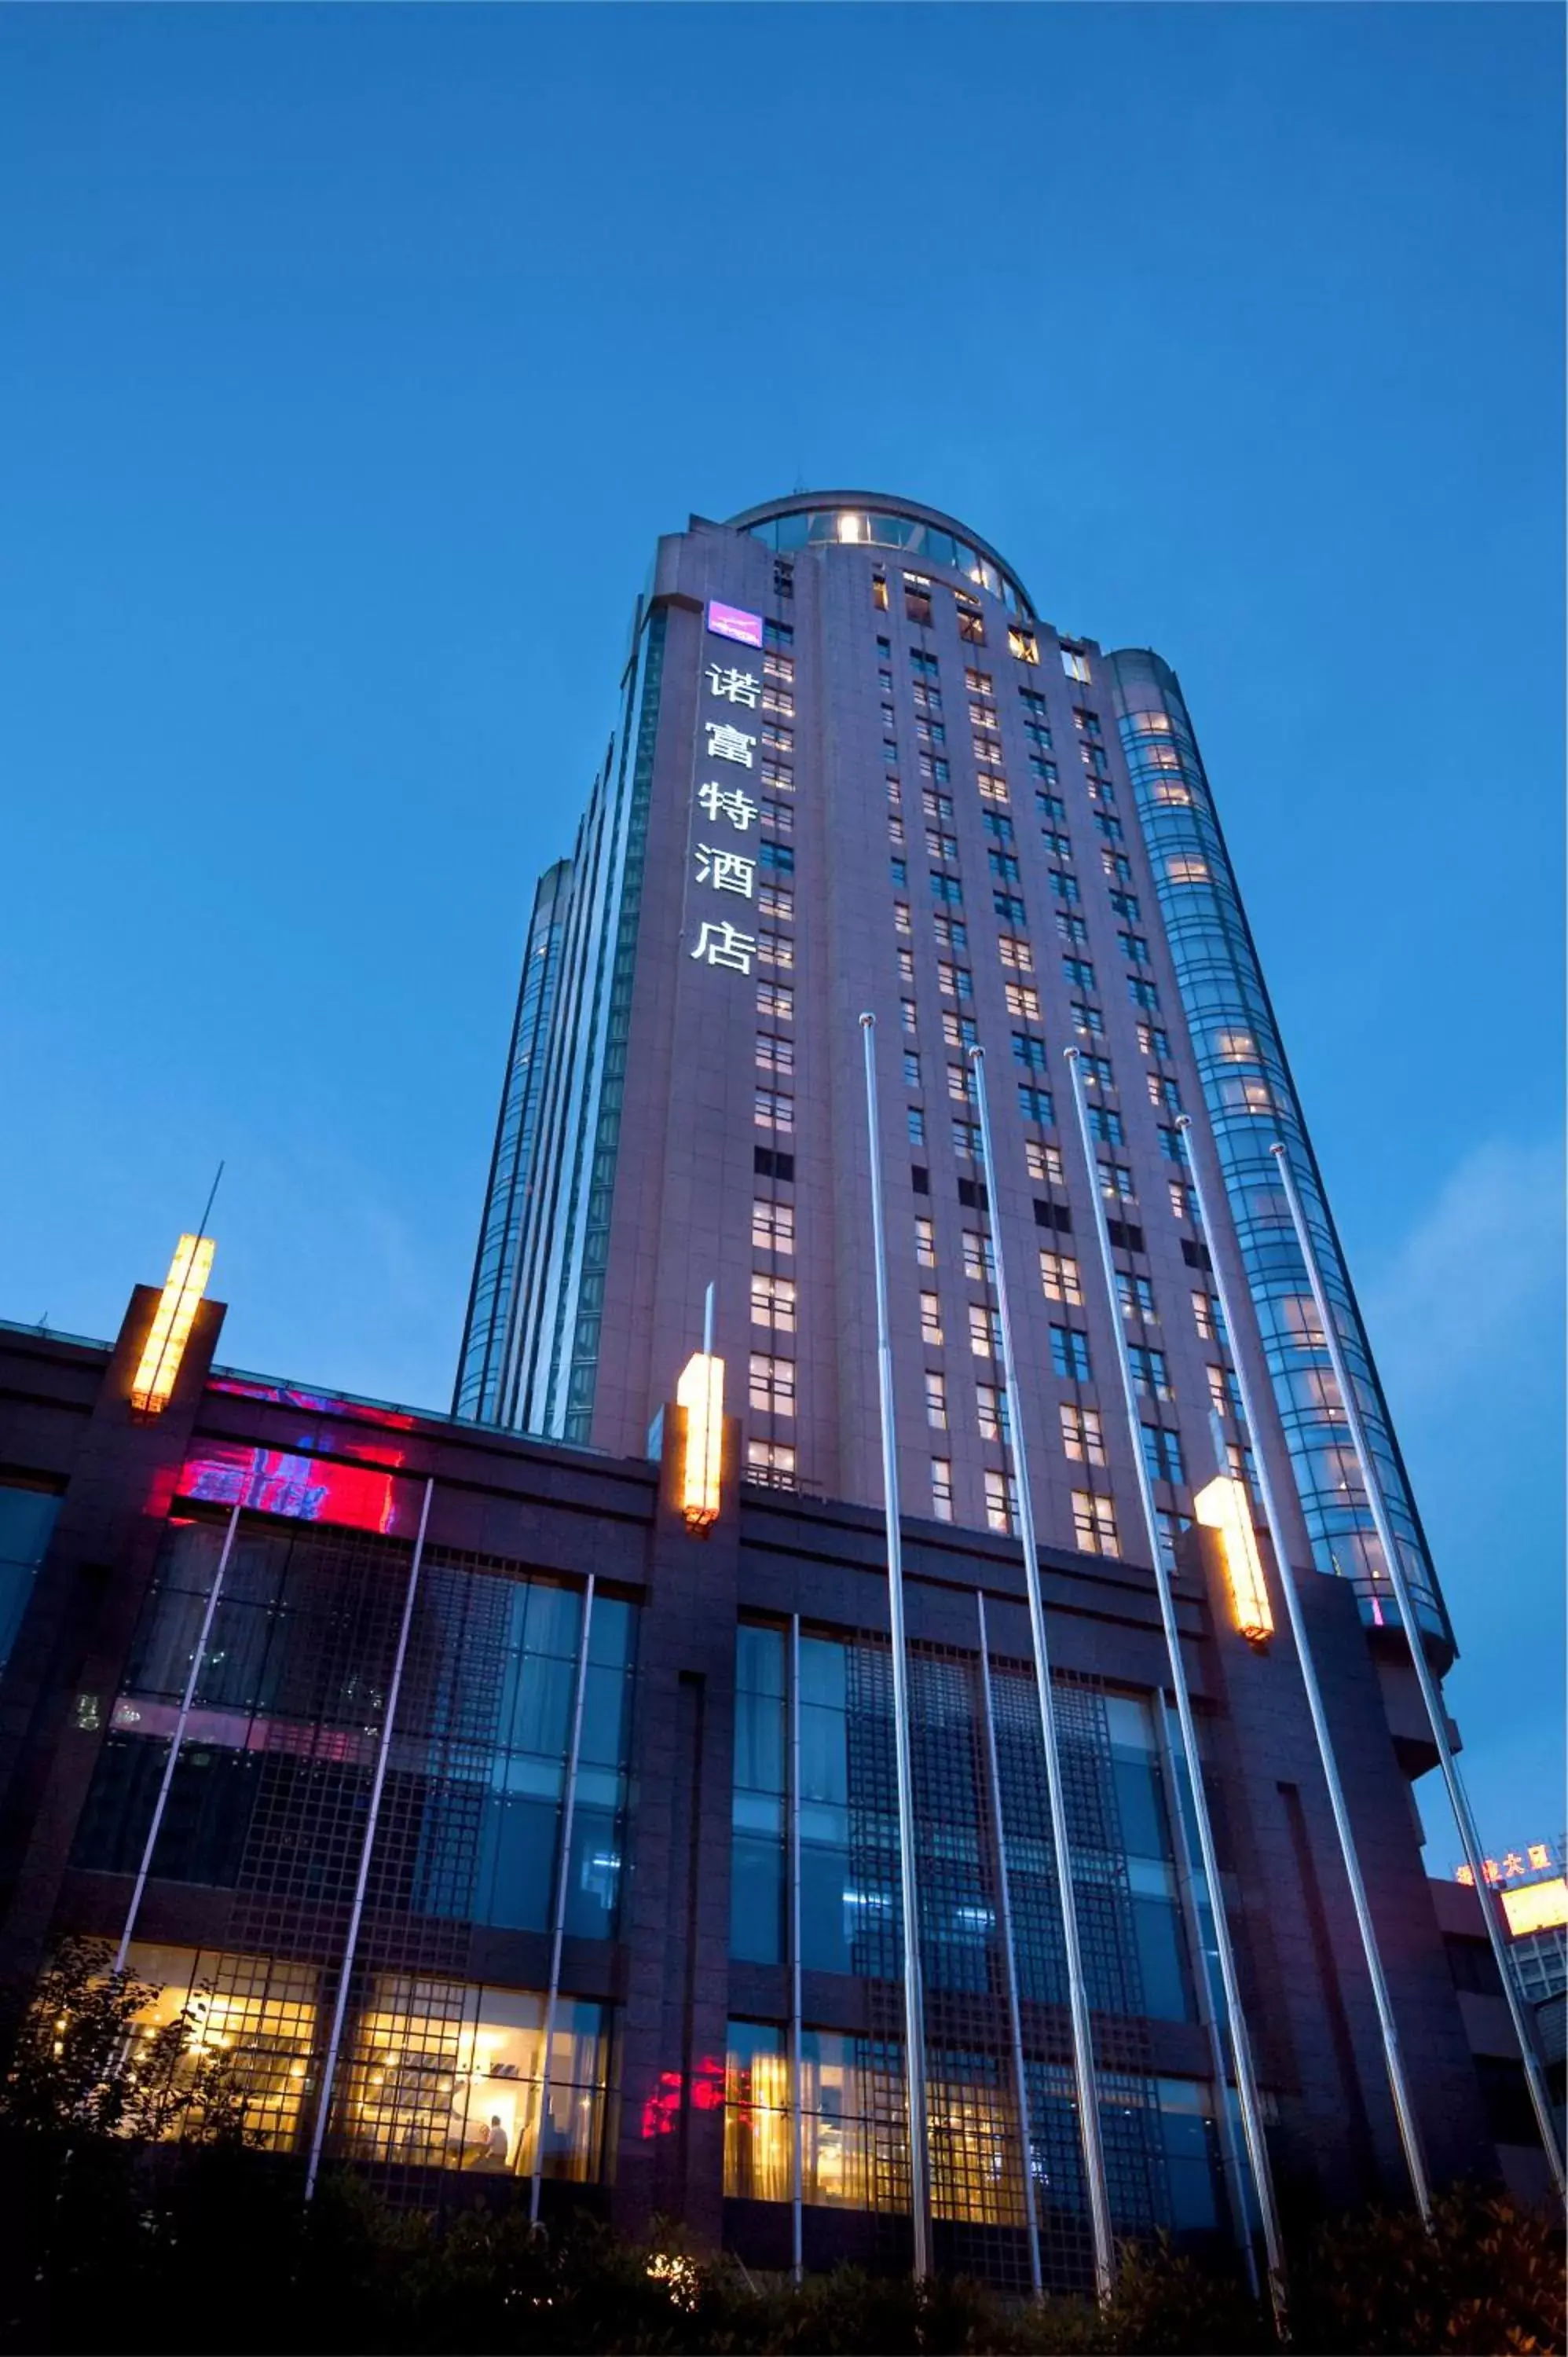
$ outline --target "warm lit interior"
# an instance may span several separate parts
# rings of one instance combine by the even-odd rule
[[[141,1412],[160,1413],[170,1398],[198,1308],[202,1297],[211,1268],[215,1248],[213,1239],[185,1234],[180,1237],[147,1336],[131,1388],[132,1405]]]
[[[1221,1475],[1210,1481],[1194,1499],[1195,1521],[1219,1534],[1237,1629],[1250,1642],[1262,1643],[1272,1636],[1274,1624],[1245,1484],[1233,1477]]]

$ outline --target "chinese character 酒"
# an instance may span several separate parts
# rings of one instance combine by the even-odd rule
[[[755,736],[743,732],[729,725],[709,721],[704,723],[707,740],[707,758],[729,760],[750,769],[753,765],[753,749],[757,741]]]
[[[693,959],[703,962],[714,967],[728,967],[748,975],[757,945],[755,938],[725,921],[716,923],[705,920],[701,925],[697,945],[691,953]]]
[[[695,881],[700,884],[711,884],[715,890],[734,892],[742,897],[752,899],[756,862],[745,856],[699,844],[696,847],[697,865]]]
[[[732,666],[722,666],[715,662],[707,665],[712,694],[716,697],[753,708],[757,708],[761,683],[749,673]]]
[[[725,789],[710,780],[699,788],[698,801],[705,814],[713,821],[725,816],[737,831],[746,832],[757,815],[759,806],[740,789]]]

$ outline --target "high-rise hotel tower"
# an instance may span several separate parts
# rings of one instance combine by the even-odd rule
[[[909,502],[852,492],[800,495],[661,539],[625,661],[618,717],[570,856],[541,879],[531,928],[455,1404],[458,1415],[633,1455],[700,1335],[705,1287],[715,1284],[717,1351],[741,1371],[746,1479],[843,1501],[883,1497],[861,1012],[875,1013],[900,1484],[905,1512],[1002,1532],[1015,1526],[1004,1439],[1015,1414],[1029,1456],[1041,1541],[1082,1552],[1147,1556],[1110,1318],[1122,1318],[1140,1392],[1141,1448],[1171,1538],[1225,1449],[1265,1451],[1295,1562],[1352,1579],[1369,1621],[1398,1618],[1273,1146],[1288,1146],[1412,1590],[1444,1645],[1444,1614],[1176,674],[1155,654],[1062,635],[998,553],[956,521]],[[1208,1257],[1212,1240],[1273,1397],[1262,1432],[1246,1437]],[[1019,1400],[1004,1389],[993,1254],[1000,1240],[1011,1277]],[[984,1048],[997,1167],[983,1170],[970,1047]],[[1105,1199],[1118,1298],[1112,1312],[1098,1265],[1091,1188]],[[1062,1052],[1076,1044],[1096,1167],[1087,1168]],[[1188,1156],[1212,1175],[1217,1239],[1199,1233]]]

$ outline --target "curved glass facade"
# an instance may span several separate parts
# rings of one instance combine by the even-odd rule
[[[1365,1620],[1377,1625],[1398,1622],[1398,1612],[1271,1147],[1279,1139],[1290,1152],[1404,1565],[1426,1629],[1451,1645],[1451,1632],[1288,1067],[1187,711],[1176,675],[1159,657],[1144,650],[1110,655],[1121,734],[1220,1164],[1316,1566],[1354,1579]]]
[[[950,523],[917,511],[901,511],[848,501],[818,507],[793,509],[736,521],[775,551],[785,554],[810,546],[835,544],[885,547],[899,551],[905,556],[955,570],[1015,612],[1029,616],[1033,611],[1024,588],[991,552],[964,537]]]

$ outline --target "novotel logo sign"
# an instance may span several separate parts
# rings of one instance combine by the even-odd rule
[[[706,625],[708,632],[759,650],[763,645],[763,617],[716,600],[709,600],[706,609]]]

